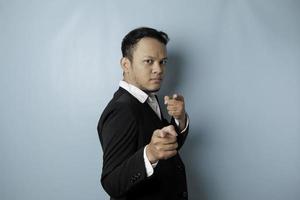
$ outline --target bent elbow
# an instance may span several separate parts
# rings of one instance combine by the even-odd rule
[[[121,188],[115,181],[108,180],[110,179],[106,177],[107,178],[102,178],[101,180],[101,184],[103,188],[110,197],[115,198],[120,198],[124,196],[125,196],[126,192],[123,190]]]

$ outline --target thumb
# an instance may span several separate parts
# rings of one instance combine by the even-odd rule
[[[164,138],[167,134],[168,133],[164,131],[160,131],[159,136],[159,137]]]
[[[156,137],[164,138],[167,134],[167,132],[163,130],[159,130],[159,129],[155,131],[154,134]]]
[[[184,97],[182,95],[178,94],[175,94],[171,97],[175,100],[180,101],[184,101]]]
[[[164,127],[162,130],[162,131],[167,133],[176,137],[178,135],[173,125],[171,125]]]

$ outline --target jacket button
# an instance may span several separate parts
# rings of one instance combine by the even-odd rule
[[[180,171],[184,170],[183,169],[183,166],[179,165],[177,165],[177,169]]]
[[[186,192],[182,192],[182,197],[185,199],[187,199],[188,195],[188,193]]]
[[[137,179],[140,178],[141,174],[142,173],[138,173],[134,175],[133,178]]]
[[[130,182],[133,183],[137,180],[136,179],[135,177],[131,177]]]

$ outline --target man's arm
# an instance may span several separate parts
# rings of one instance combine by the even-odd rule
[[[103,152],[103,167],[101,181],[103,187],[110,196],[115,198],[123,196],[133,187],[146,177],[145,167],[143,157],[143,148],[137,150],[137,139],[138,133],[136,120],[128,105],[117,104],[113,109],[100,120],[98,128],[98,133],[101,141]]]
[[[176,123],[174,118],[172,116],[171,120],[171,124],[175,127],[176,132],[178,133],[177,140],[178,146],[178,150],[180,150],[180,149],[183,145],[187,137],[189,130],[189,119],[187,116],[186,121],[187,119],[186,125],[183,130],[181,130],[177,123]]]
[[[176,94],[172,95],[174,96],[165,96],[164,98],[164,102],[167,107],[168,113],[172,118],[171,119],[171,124],[175,127],[178,134],[177,140],[178,144],[178,151],[182,146],[187,136],[189,128],[189,119],[186,113],[185,108],[185,104],[184,97],[180,95]]]

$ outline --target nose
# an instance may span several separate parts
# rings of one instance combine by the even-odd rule
[[[162,74],[164,70],[164,65],[163,65],[159,62],[155,62],[153,66],[152,72],[156,74]]]

